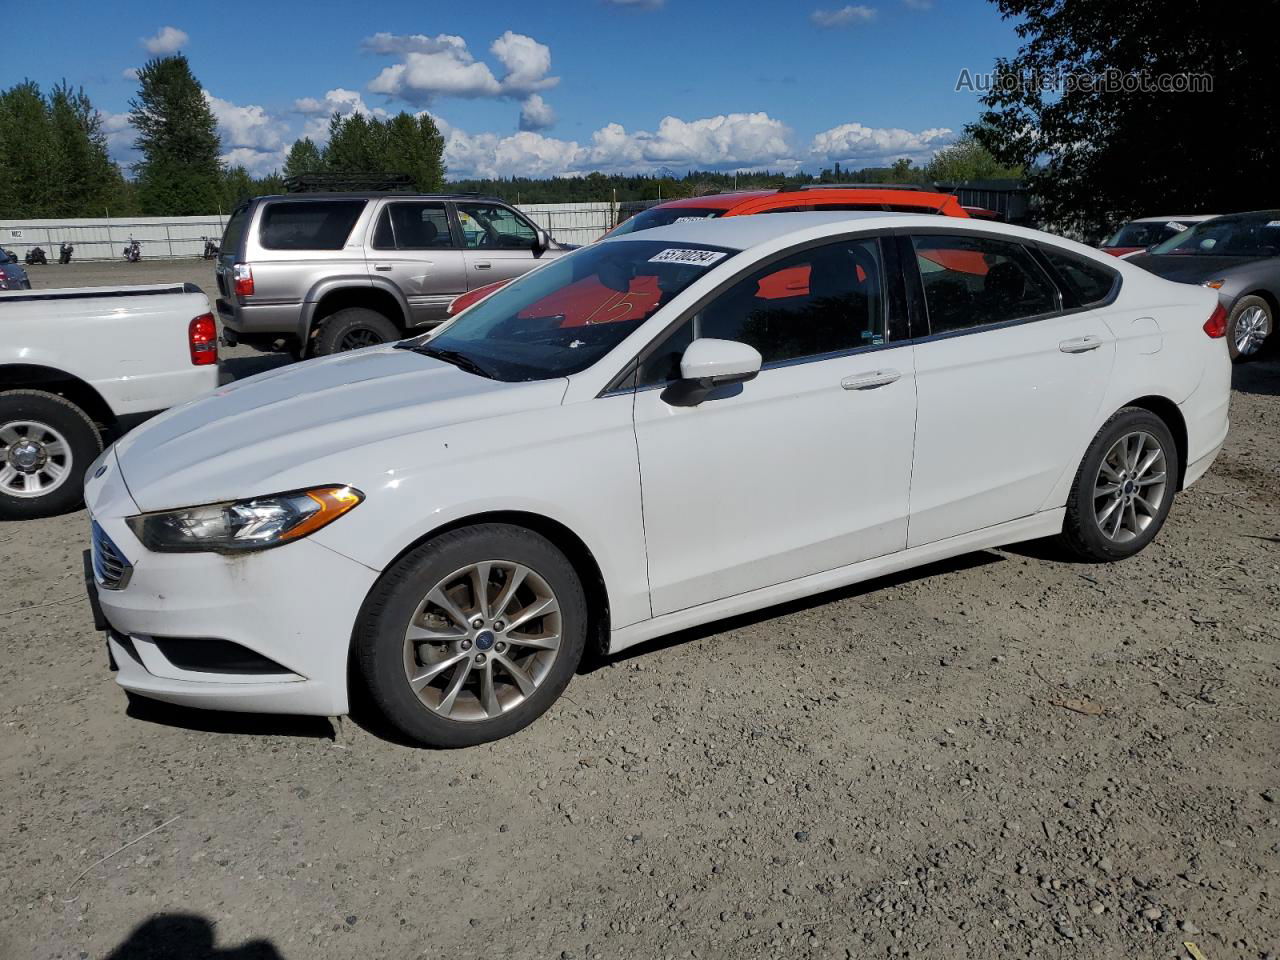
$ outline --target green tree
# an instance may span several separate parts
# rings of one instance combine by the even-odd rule
[[[416,189],[422,192],[434,192],[443,189],[445,168],[442,159],[444,139],[431,117],[425,113],[416,118],[402,112],[385,123],[386,137],[378,173],[403,173],[412,177]]]
[[[952,144],[938,151],[924,169],[929,180],[944,183],[953,183],[971,180],[998,179],[1015,179],[1023,176],[1022,166],[1002,164],[978,139],[974,132],[967,131]]]
[[[102,213],[112,208],[120,209],[124,191],[123,177],[118,166],[111,160],[100,116],[82,89],[73,89],[64,82],[54,88],[49,99],[49,113],[55,153],[51,174],[53,197],[53,215],[59,217],[75,217]]]
[[[57,151],[47,104],[38,86],[29,80],[0,93],[0,207],[1,215],[13,218],[29,218],[53,215],[50,176],[56,161]]]
[[[324,171],[324,161],[321,151],[309,137],[305,137],[294,142],[289,151],[284,164],[283,173],[284,177],[294,177],[305,174]]]
[[[1275,56],[1273,32],[1259,26],[1275,19],[1275,0],[1241,0],[1226,14],[1220,4],[1196,0],[1171,5],[1153,0],[993,0],[1004,17],[1015,21],[1022,44],[1013,58],[996,61],[996,81],[983,97],[987,110],[975,135],[1004,163],[1032,168],[1028,179],[1046,221],[1097,238],[1119,221],[1139,214],[1219,212],[1280,206],[1275,170],[1280,156],[1280,60]],[[1042,78],[1066,76],[1070,83],[1042,84]]]
[[[223,170],[219,159],[220,141],[216,132],[216,121],[186,58],[180,54],[151,60],[139,70],[139,93],[131,102],[130,121],[138,132],[136,145],[144,157],[135,167],[139,183],[139,196],[144,212],[151,215],[191,215],[206,214],[216,210],[223,194]]]

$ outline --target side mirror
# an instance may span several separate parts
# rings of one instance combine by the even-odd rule
[[[666,389],[663,399],[674,405],[697,405],[717,388],[746,382],[756,377],[762,367],[762,357],[755,348],[740,342],[711,338],[695,339],[685,351],[680,362],[681,379]]]
[[[539,227],[537,227],[533,248],[532,249],[535,256],[540,256],[550,248],[552,241],[549,232]]]

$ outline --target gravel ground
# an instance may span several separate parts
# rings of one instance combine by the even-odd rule
[[[130,708],[111,679],[79,584],[84,514],[0,527],[0,629],[5,651],[0,670],[0,958],[279,957],[515,958],[1186,957],[1189,940],[1210,960],[1280,956],[1280,463],[1280,361],[1237,369],[1232,434],[1214,470],[1178,500],[1162,536],[1138,558],[1105,567],[1064,562],[1038,545],[990,551],[669,638],[582,673],[550,713],[514,739],[461,752],[418,752],[381,738],[360,723]],[[200,278],[210,290],[207,265],[143,263],[37,268],[35,283]],[[263,363],[232,356],[234,373]]]

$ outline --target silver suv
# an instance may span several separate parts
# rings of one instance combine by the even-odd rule
[[[227,344],[243,343],[265,350],[287,348],[300,356],[323,355],[401,338],[413,328],[429,327],[445,319],[450,301],[467,290],[519,276],[573,248],[556,243],[546,231],[500,200],[476,195],[428,195],[317,193],[254,198],[234,211],[226,227],[215,272],[219,294],[217,306]]]

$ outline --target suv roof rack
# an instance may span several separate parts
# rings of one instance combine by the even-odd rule
[[[845,189],[864,189],[932,192],[927,187],[917,184],[873,183],[817,183],[800,185],[797,189],[802,190]]]
[[[348,192],[385,192],[408,193],[414,192],[414,182],[408,174],[398,174],[343,172],[339,173],[310,173],[293,176],[285,179],[285,188],[287,193]]]

